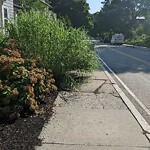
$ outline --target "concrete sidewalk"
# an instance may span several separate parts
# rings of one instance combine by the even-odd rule
[[[54,109],[55,112],[53,116],[45,126],[42,131],[39,138],[43,140],[42,142],[42,146],[36,148],[36,150],[150,150],[150,144],[139,125],[125,105],[119,95],[114,88],[112,84],[108,78],[103,71],[95,71],[92,75],[88,82],[81,87],[79,91],[73,92],[61,92],[56,101],[56,106]]]

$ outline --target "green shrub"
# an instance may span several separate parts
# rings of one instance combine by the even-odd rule
[[[37,11],[31,10],[30,12],[20,13],[15,23],[10,25],[8,29],[10,37],[15,37],[18,41],[22,50],[23,56],[36,58],[35,57],[39,56],[42,60],[42,65],[47,68],[51,68],[52,69],[57,80],[63,79],[67,79],[69,75],[69,71],[76,70],[87,72],[85,71],[91,71],[96,68],[98,63],[97,58],[95,52],[91,50],[91,46],[87,39],[88,39],[86,32],[82,29],[75,29],[71,27],[67,27],[62,21],[56,19],[51,15],[47,12]]]
[[[3,33],[4,32],[0,30],[0,46],[5,46],[6,42],[8,39]]]
[[[140,46],[150,47],[150,36],[148,32],[148,30],[145,30],[145,26],[143,25],[139,25],[136,29],[135,27],[134,34],[135,34],[132,38],[127,40],[126,42],[129,44]]]
[[[149,36],[146,34],[141,34],[143,35],[136,36],[132,39],[127,40],[126,43],[133,45],[141,46],[150,47],[150,36]]]
[[[29,59],[23,59],[20,54],[16,47],[15,41],[13,40],[9,40],[8,45],[8,47],[3,49],[1,47],[0,52],[0,117],[3,117],[13,119],[20,116],[21,113],[28,112],[34,112],[39,109],[39,104],[43,101],[46,95],[52,93],[52,92],[57,90],[57,88],[54,84],[55,81],[52,76],[53,76],[51,70],[47,71],[43,68],[38,68],[37,66],[39,59],[38,61]]]

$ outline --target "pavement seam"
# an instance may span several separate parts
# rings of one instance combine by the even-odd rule
[[[52,143],[44,142],[43,143],[43,144],[56,145],[70,146],[87,146],[91,147],[89,146],[95,147],[93,146],[98,147],[110,147],[123,148],[150,148],[150,146],[130,146],[116,145],[109,145],[105,144],[107,145],[101,144],[94,144],[96,145],[92,144],[74,144],[62,143],[58,143],[50,142]]]
[[[113,72],[101,58],[98,59],[101,61],[101,62],[103,66],[102,67],[105,73],[113,84],[112,84],[121,97],[123,101],[126,105],[132,114],[139,124],[143,130],[144,132],[150,134],[150,126],[143,117],[138,111],[128,98],[125,94],[119,87],[109,73],[106,69],[107,68],[112,74]],[[150,141],[149,137],[147,136],[146,136],[148,139]],[[147,134],[143,134],[145,135]]]

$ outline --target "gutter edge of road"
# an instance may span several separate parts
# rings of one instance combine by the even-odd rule
[[[135,119],[136,119],[138,123],[141,127],[143,129],[143,133],[147,138],[149,141],[150,143],[150,126],[147,122],[135,107],[131,102],[129,99],[121,89],[116,83],[112,76],[110,74],[107,70],[108,69],[113,75],[117,76],[108,66],[99,56],[99,59],[102,65],[102,69],[103,69],[105,74],[107,75],[113,86],[120,96],[125,104],[132,114]]]
[[[149,47],[139,46],[127,44],[123,44],[123,46],[134,48],[144,48],[144,49]]]

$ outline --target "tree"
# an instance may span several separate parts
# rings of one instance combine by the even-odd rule
[[[104,34],[109,33],[110,35],[117,32],[120,33],[118,32],[125,34],[126,37],[131,37],[132,35],[132,31],[138,26],[136,18],[138,17],[136,16],[147,16],[148,13],[150,9],[150,1],[148,0],[106,0],[103,2],[104,6],[100,12],[95,14],[94,21],[94,34],[98,34],[103,36]]]
[[[42,10],[47,7],[49,7],[47,5],[40,0],[14,0],[14,3],[21,6],[23,10],[29,11],[30,10],[34,8],[34,9],[38,10]]]
[[[78,28],[83,26],[84,27],[87,29],[91,28],[93,25],[93,18],[91,14],[89,12],[89,4],[85,1],[87,0],[50,0],[51,3],[50,3],[52,7],[52,11],[56,13],[58,17],[68,17],[73,27],[74,27]]]

